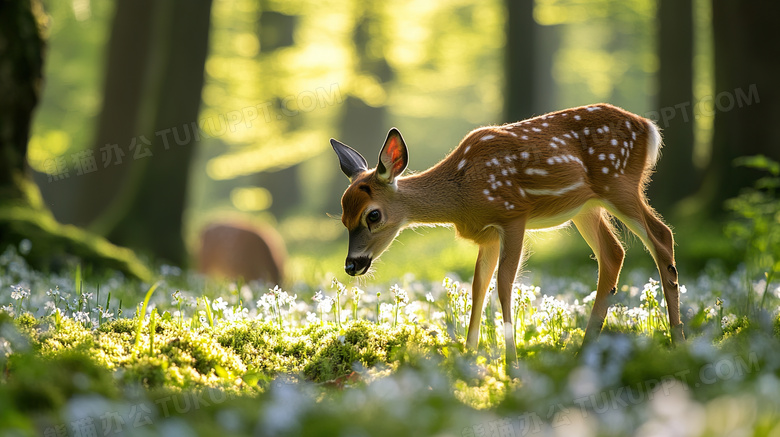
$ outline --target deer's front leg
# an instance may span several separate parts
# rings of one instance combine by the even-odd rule
[[[479,336],[482,311],[485,295],[496,266],[500,250],[500,243],[498,238],[487,243],[481,243],[475,269],[474,278],[472,285],[472,306],[466,343],[469,348],[477,349],[479,341]]]
[[[518,221],[504,227],[501,239],[501,255],[498,269],[497,288],[499,299],[502,307],[502,311],[506,348],[506,368],[517,366],[517,356],[512,317],[511,293],[513,285],[523,253],[523,243],[525,228],[525,221]]]

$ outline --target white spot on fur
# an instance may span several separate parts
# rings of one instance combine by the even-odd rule
[[[534,127],[531,129],[535,132],[541,132],[541,129]]]
[[[529,157],[529,153],[526,151],[522,151],[520,155],[522,159],[528,159]]]
[[[603,167],[602,170],[603,173],[606,174],[610,171],[609,170],[607,167]]]
[[[618,141],[617,139],[613,139],[612,138],[611,143],[613,146],[617,146],[618,145]]]
[[[469,151],[471,147],[471,145],[467,145],[464,151],[464,154],[469,152]]]
[[[524,172],[528,175],[538,175],[542,176],[549,175],[547,171],[543,169],[531,168],[526,168]]]
[[[598,155],[598,159],[601,161],[605,160],[605,155],[606,154],[602,153]]]
[[[584,135],[589,135],[590,131],[589,133],[589,128],[587,127],[585,127],[583,131]]]
[[[614,161],[615,159],[615,154],[611,153],[608,155],[610,160]]]
[[[571,191],[576,190],[584,185],[584,182],[581,178],[580,180],[568,186],[563,187],[559,189],[527,189],[526,191],[528,194],[540,196],[545,195],[555,196],[559,196]]]
[[[609,127],[605,125],[604,127],[603,125],[603,131],[605,132],[609,132]]]
[[[574,119],[580,121],[578,120],[582,120],[581,119],[580,115],[574,115]]]
[[[481,138],[481,141],[486,141],[495,138],[495,136],[493,135],[486,135]]]
[[[550,125],[546,122],[545,122],[543,123],[542,124],[543,127],[547,127]]]
[[[460,161],[457,168],[460,170],[466,165],[466,160],[464,159]]]
[[[494,157],[491,161],[493,164],[494,165],[498,166],[500,165],[499,161],[495,158]]]

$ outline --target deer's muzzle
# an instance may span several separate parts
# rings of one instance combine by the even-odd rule
[[[365,274],[368,270],[370,266],[372,261],[370,257],[358,257],[354,258],[347,258],[345,264],[345,272],[352,276],[357,276]]]

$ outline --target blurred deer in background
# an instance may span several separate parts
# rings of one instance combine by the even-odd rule
[[[282,238],[273,228],[255,226],[247,223],[231,222],[209,224],[202,232],[200,238],[201,245],[198,255],[198,270],[211,276],[233,279],[242,279],[247,281],[258,280],[275,285],[280,284],[283,279],[284,264],[286,256],[286,252]]]
[[[559,227],[572,220],[598,259],[597,293],[586,331],[586,341],[598,336],[607,314],[609,294],[615,294],[625,252],[610,219],[615,216],[640,238],[653,257],[660,273],[673,339],[680,342],[684,337],[679,311],[678,273],[675,266],[673,234],[647,202],[644,191],[659,156],[662,140],[659,130],[653,122],[608,104],[599,104],[559,111],[516,123],[479,128],[466,135],[457,148],[440,162],[422,173],[401,177],[408,164],[408,151],[399,130],[391,129],[380,152],[377,167],[369,170],[366,161],[357,151],[334,139],[330,141],[351,184],[342,197],[342,221],[349,233],[349,245],[345,271],[352,276],[365,274],[372,263],[391,243],[403,228],[417,224],[454,224],[458,234],[477,243],[479,248],[472,287],[472,309],[467,338],[468,347],[478,348],[480,322],[486,290],[498,264],[497,288],[503,316],[507,366],[515,364],[517,357],[512,323],[511,291],[523,254],[523,241],[526,230]]]

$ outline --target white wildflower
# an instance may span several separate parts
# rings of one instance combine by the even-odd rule
[[[396,284],[389,289],[395,297],[396,301],[399,305],[403,304],[404,305],[408,304],[409,300],[408,295],[405,290],[401,288]]]
[[[220,296],[211,302],[212,309],[215,311],[220,312],[218,311],[223,311],[227,308],[228,304],[225,300]]]
[[[88,313],[82,311],[78,311],[73,314],[74,321],[85,324],[90,323],[90,317]]]
[[[646,301],[651,302],[656,300],[656,296],[658,292],[659,288],[659,282],[650,278],[648,283],[645,284],[640,297],[640,301]]]
[[[721,321],[721,327],[724,329],[731,325],[737,321],[737,316],[734,314],[730,313],[722,318]]]
[[[329,313],[332,309],[335,299],[329,296],[323,296],[319,301],[317,306],[318,310],[319,310],[324,313]]]
[[[343,284],[339,282],[336,278],[332,278],[331,288],[336,288],[339,295],[345,295],[347,291],[347,287]]]
[[[379,316],[381,321],[382,316],[393,313],[395,307],[393,304],[387,303],[381,303],[380,306],[380,314]]]
[[[23,299],[28,297],[30,293],[29,289],[24,288],[21,284],[16,284],[18,285],[11,285],[12,292],[11,293],[11,298],[15,300]]]

